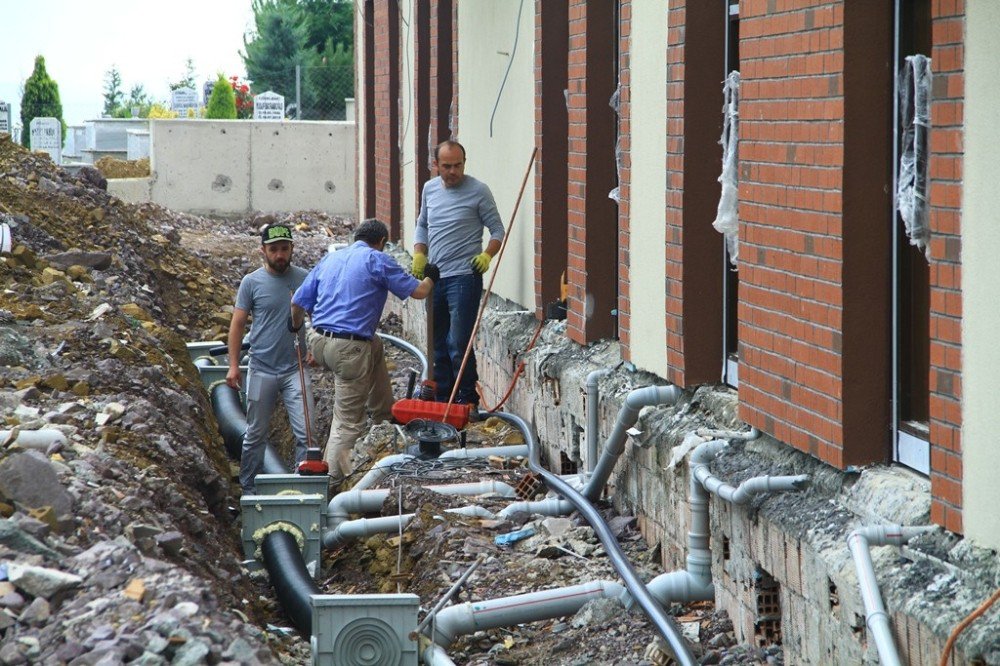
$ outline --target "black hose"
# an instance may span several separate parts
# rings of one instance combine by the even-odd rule
[[[293,535],[285,530],[276,530],[265,537],[261,545],[262,559],[279,601],[286,614],[292,622],[304,635],[309,636],[312,632],[312,617],[311,596],[322,593],[306,569],[303,556]]]
[[[221,382],[211,388],[211,402],[227,452],[231,459],[239,461],[241,457],[243,442],[247,424],[240,397],[239,391]],[[272,445],[268,443],[265,449],[263,464],[263,474],[285,474],[290,471]]]
[[[600,540],[616,572],[621,576],[633,598],[637,601],[657,630],[670,646],[679,664],[683,666],[692,666],[697,663],[686,642],[676,625],[647,589],[624,554],[614,535],[591,503],[581,494],[564,481],[540,465],[538,445],[530,428],[524,420],[513,414],[505,412],[493,412],[490,414],[515,426],[522,434],[529,450],[528,467],[543,478],[546,485],[572,504],[586,520]]]

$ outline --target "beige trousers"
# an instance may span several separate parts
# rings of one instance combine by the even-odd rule
[[[366,429],[369,411],[374,423],[391,419],[391,409],[393,402],[392,390],[385,362],[383,344],[377,335],[369,342],[329,338],[310,330],[307,340],[308,346],[320,368],[333,371],[335,378],[334,413],[324,455],[333,481],[340,481],[352,472],[352,454],[354,446]]]

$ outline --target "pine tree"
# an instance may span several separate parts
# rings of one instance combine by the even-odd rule
[[[120,73],[116,65],[114,65],[105,73],[105,84],[103,93],[104,101],[103,115],[110,117],[114,117],[123,104],[124,98],[124,94],[122,90],[122,81]]]
[[[25,83],[23,96],[21,102],[22,144],[27,148],[30,144],[30,122],[37,117],[53,117],[59,119],[62,126],[62,134],[65,139],[66,125],[62,115],[62,107],[59,94],[58,85],[48,74],[46,70],[44,57],[40,55],[35,58],[34,70]]]
[[[237,115],[236,107],[235,94],[231,85],[221,73],[213,87],[211,96],[208,103],[205,117],[208,119],[236,119]]]

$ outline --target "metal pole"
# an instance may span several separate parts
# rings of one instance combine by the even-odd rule
[[[302,120],[301,91],[301,65],[297,63],[296,68],[296,119],[298,120]]]

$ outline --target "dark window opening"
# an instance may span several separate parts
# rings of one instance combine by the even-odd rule
[[[781,617],[780,585],[770,574],[759,567],[755,573],[756,618],[754,629],[754,639],[757,646],[782,645]]]

